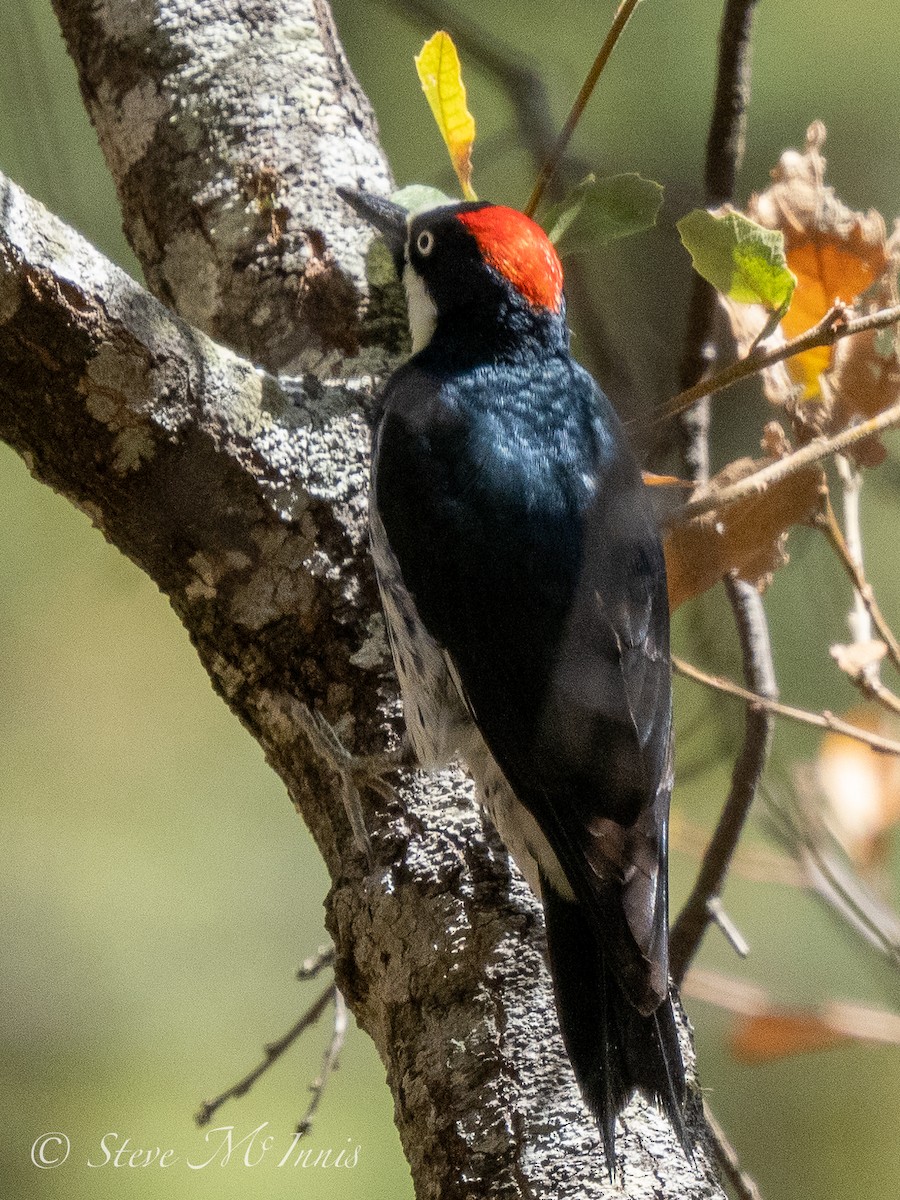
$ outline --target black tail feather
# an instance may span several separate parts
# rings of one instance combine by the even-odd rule
[[[613,974],[581,905],[564,900],[545,882],[543,894],[549,956],[558,1012],[564,1042],[585,1102],[598,1123],[611,1178],[615,1173],[615,1122],[636,1089],[658,1105],[667,1116],[689,1161],[693,1159],[683,1115],[685,1078],[671,998],[667,998],[656,1011],[646,1017],[629,1003]]]

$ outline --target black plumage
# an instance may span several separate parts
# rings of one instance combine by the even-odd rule
[[[663,1107],[689,1154],[683,1120],[684,1074],[669,991],[667,945],[667,823],[671,780],[671,701],[668,602],[660,541],[646,491],[616,414],[602,391],[570,355],[563,302],[541,305],[485,253],[483,228],[474,236],[458,216],[481,206],[463,205],[422,214],[411,222],[408,238],[393,234],[399,265],[433,304],[431,336],[385,386],[375,438],[371,496],[373,549],[410,732],[420,756],[429,766],[463,757],[505,841],[545,905],[549,959],[564,1040],[585,1100],[599,1121],[610,1170],[614,1169],[614,1120],[637,1088]],[[519,214],[508,216],[516,237],[544,237],[518,228]],[[498,210],[497,237],[504,235],[507,210]]]

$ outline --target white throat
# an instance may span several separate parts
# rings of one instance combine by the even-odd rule
[[[408,318],[412,341],[412,352],[416,353],[423,349],[430,341],[436,327],[437,310],[423,279],[407,261],[403,271],[403,282],[407,296]]]

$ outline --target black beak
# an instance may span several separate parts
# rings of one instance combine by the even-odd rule
[[[395,260],[402,260],[407,237],[407,225],[408,213],[406,209],[383,197],[359,190],[353,190],[339,186],[336,190],[339,196],[359,215],[383,235],[388,248]]]

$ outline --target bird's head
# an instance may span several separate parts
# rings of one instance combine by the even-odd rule
[[[383,235],[406,289],[414,353],[424,348],[441,325],[470,341],[509,337],[565,338],[565,309],[562,267],[556,251],[542,229],[528,217],[512,208],[480,202],[465,202],[438,207],[413,215],[390,200],[364,192],[340,188],[339,195]]]

